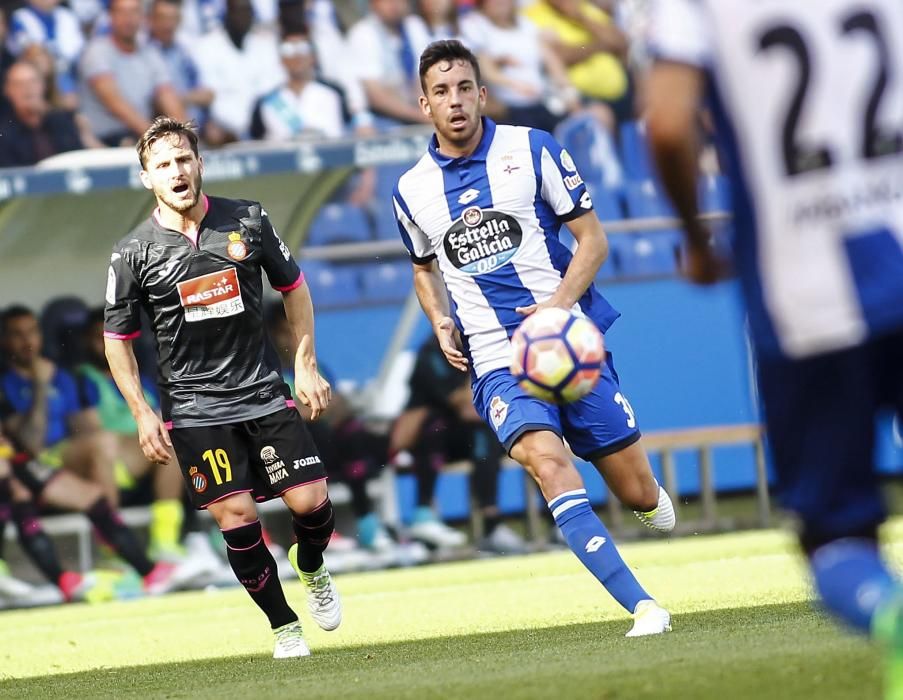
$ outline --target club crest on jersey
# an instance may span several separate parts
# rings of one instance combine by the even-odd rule
[[[521,245],[523,234],[520,224],[511,216],[495,210],[472,207],[464,211],[461,216],[446,232],[443,242],[444,251],[449,260],[456,268],[469,275],[478,275],[492,272],[507,263],[516,253]]]
[[[490,419],[497,430],[506,419],[508,410],[508,405],[500,396],[496,395],[491,399],[490,406]]]
[[[198,494],[203,493],[206,489],[208,484],[206,476],[200,472],[196,466],[189,467],[189,474],[191,485]]]
[[[248,251],[246,244],[241,240],[241,236],[239,232],[235,231],[228,234],[229,242],[227,246],[227,253],[232,260],[241,261],[247,257]]]
[[[472,227],[477,226],[481,223],[483,217],[482,210],[478,207],[472,207],[465,210],[462,215],[462,218],[465,224]]]
[[[185,322],[197,322],[209,319],[226,317],[242,313],[244,309],[237,273],[235,267],[230,267],[225,270],[217,271],[178,283],[177,287],[185,314]]]

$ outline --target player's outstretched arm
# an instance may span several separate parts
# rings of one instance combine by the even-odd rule
[[[113,378],[137,423],[139,435],[139,443],[146,458],[154,463],[165,464],[170,461],[172,444],[165,426],[160,418],[145,399],[135,356],[131,341],[104,337],[105,353]]]
[[[577,248],[559,287],[552,297],[541,303],[515,309],[520,313],[528,315],[541,308],[552,307],[571,309],[586,291],[595,278],[601,266],[607,258],[609,248],[606,234],[595,212],[588,212],[566,223],[578,244]]]
[[[327,407],[331,398],[331,386],[320,374],[315,353],[314,332],[314,313],[308,285],[303,284],[282,294],[287,318],[294,334],[297,345],[295,356],[295,392],[299,400],[311,409],[311,419],[315,420]]]
[[[694,282],[710,285],[721,277],[721,265],[712,251],[708,231],[698,220],[697,191],[697,164],[698,158],[697,117],[703,89],[703,75],[699,69],[688,65],[668,62],[658,62],[648,76],[645,89],[647,130],[651,150],[657,165],[663,185],[683,223],[688,243],[687,275]]]
[[[447,291],[439,273],[436,261],[431,259],[428,263],[413,263],[414,288],[421,306],[430,323],[448,362],[454,367],[462,372],[468,370],[468,360],[461,351],[460,343],[454,321],[450,316]]]

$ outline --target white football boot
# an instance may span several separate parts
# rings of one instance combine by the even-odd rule
[[[297,658],[310,656],[311,652],[303,637],[301,624],[297,621],[282,626],[273,630],[275,640],[274,646],[273,659]]]
[[[666,491],[659,485],[657,508],[647,512],[634,511],[634,513],[641,522],[651,529],[663,534],[670,533],[674,529],[676,522],[676,517],[674,511],[672,502]]]
[[[625,637],[636,637],[661,634],[672,630],[670,613],[653,600],[649,599],[641,601],[637,604],[633,615],[634,623],[631,629],[626,633]]]
[[[310,573],[301,571],[297,563],[298,545],[293,543],[288,552],[288,559],[297,574],[304,584],[308,591],[308,608],[312,618],[324,631],[333,631],[340,625],[342,618],[341,600],[331,576],[324,563],[316,572]]]

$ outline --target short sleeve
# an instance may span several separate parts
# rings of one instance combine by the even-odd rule
[[[647,39],[647,53],[655,59],[689,64],[701,68],[707,68],[711,63],[712,58],[710,37],[705,15],[705,10],[697,0],[653,0],[649,15],[649,21]]]
[[[413,262],[420,264],[425,264],[435,259],[436,255],[427,236],[414,221],[409,208],[400,193],[397,184],[393,193],[393,207],[395,212],[399,232],[403,242]]]
[[[83,52],[79,67],[79,73],[83,79],[89,80],[99,76],[112,73],[113,58],[110,54],[109,47],[106,40],[102,38],[89,43]]]
[[[154,88],[158,88],[163,85],[172,83],[172,77],[165,60],[159,51],[153,47],[147,47],[148,51],[147,56],[147,64],[151,71]]]
[[[355,74],[358,79],[363,81],[372,80],[379,80],[384,79],[382,51],[377,34],[366,22],[366,18],[357,25],[353,27],[349,34],[348,41],[355,59]]]
[[[533,129],[530,133],[532,155],[535,169],[541,183],[541,197],[552,209],[561,221],[568,221],[576,218],[593,209],[592,200],[580,175],[572,157],[549,133]]]
[[[304,280],[303,274],[287,246],[278,235],[265,210],[261,209],[261,218],[260,231],[263,255],[262,264],[271,286],[277,291],[285,293],[294,289],[301,285]]]
[[[112,254],[110,265],[108,269],[105,299],[104,326],[104,337],[120,340],[130,340],[140,335],[140,287],[126,258],[121,250],[117,250]]]

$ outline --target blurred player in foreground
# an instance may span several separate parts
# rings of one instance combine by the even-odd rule
[[[139,441],[148,460],[168,463],[173,446],[195,507],[208,510],[222,529],[234,574],[268,618],[275,633],[274,659],[310,655],[297,616],[287,603],[277,575],[277,564],[265,545],[254,502],[281,497],[289,509],[298,543],[289,549],[289,558],[308,590],[308,605],[313,619],[325,630],[335,629],[341,621],[340,599],[322,557],[334,529],[334,511],[326,488],[324,466],[283,381],[279,361],[264,329],[261,268],[276,291],[280,291],[295,337],[296,393],[316,418],[329,402],[330,386],[317,371],[312,303],[303,275],[258,202],[208,197],[202,193],[203,160],[198,156],[197,137],[191,125],[159,117],[144,134],[138,144],[142,184],[155,194],[157,210],[115,246],[109,271],[106,298],[105,338],[110,370],[138,425]],[[162,420],[146,402],[131,342],[140,332],[140,307],[146,310],[157,338]]]
[[[665,0],[653,10],[651,48],[657,59],[646,86],[648,132],[662,178],[687,229],[689,277],[703,284],[717,280],[722,267],[696,214],[697,116],[705,98],[713,109],[733,184],[736,263],[747,304],[768,434],[783,503],[801,519],[800,540],[822,601],[841,620],[888,643],[892,651],[888,680],[889,697],[903,698],[903,598],[900,584],[879,553],[878,530],[886,515],[874,462],[875,416],[881,408],[903,411],[903,90],[903,6],[896,0],[779,2]]]
[[[570,155],[545,131],[496,124],[481,115],[487,95],[475,56],[458,41],[437,41],[422,53],[419,72],[424,95],[420,106],[436,130],[427,154],[398,181],[393,197],[400,233],[413,261],[415,290],[449,363],[461,371],[472,371],[474,404],[512,457],[524,466],[538,484],[569,547],[635,620],[628,636],[658,634],[670,629],[670,615],[644,590],[620,556],[607,529],[591,509],[584,485],[562,438],[578,456],[593,463],[619,499],[636,510],[639,518],[657,530],[668,532],[675,526],[671,501],[655,480],[642,446],[635,416],[619,388],[610,355],[598,386],[579,402],[559,407],[528,396],[510,374],[510,338],[525,316],[543,307],[579,308],[605,332],[619,315],[591,284],[607,253],[607,239]],[[579,244],[573,257],[556,235],[565,222]]]

